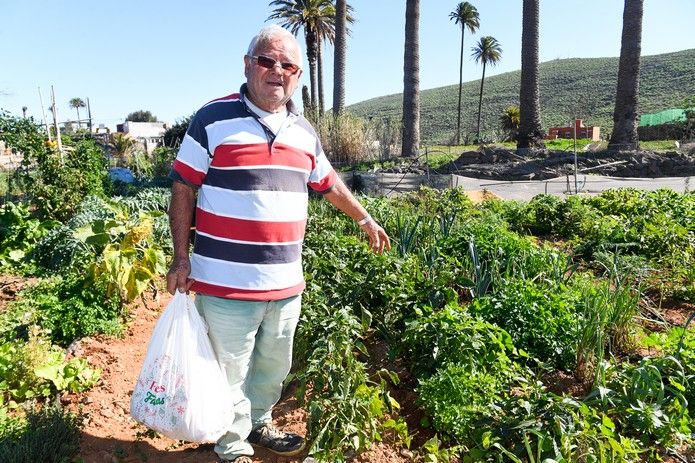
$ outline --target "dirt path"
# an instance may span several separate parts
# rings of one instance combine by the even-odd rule
[[[70,407],[85,414],[80,456],[85,463],[138,463],[142,462],[169,463],[212,463],[218,461],[212,445],[182,444],[164,437],[145,437],[146,428],[133,420],[128,413],[132,389],[144,359],[149,339],[157,319],[171,297],[167,294],[162,294],[159,301],[147,301],[146,305],[141,302],[131,308],[131,320],[122,338],[97,337],[84,339],[75,345],[74,354],[85,358],[93,365],[102,370],[101,381],[91,390],[79,395],[70,394],[62,397],[63,403],[71,403]],[[283,429],[303,434],[306,430],[306,412],[298,406],[293,396],[284,398],[275,408],[275,424]],[[400,456],[397,449],[380,443],[354,461],[366,463],[394,463],[409,461]],[[277,456],[268,451],[258,450],[253,462],[278,463],[292,463],[304,461],[306,454],[291,458]]]

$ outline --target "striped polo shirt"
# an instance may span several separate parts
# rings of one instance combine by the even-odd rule
[[[191,289],[202,294],[227,298],[250,300],[275,300],[297,295],[304,289],[301,249],[306,225],[308,202],[308,187],[325,194],[334,186],[337,176],[322,150],[319,138],[308,121],[297,113],[291,101],[287,104],[288,118],[276,134],[249,108],[244,99],[245,84],[240,92],[211,101],[198,111],[191,122],[173,165],[172,176],[198,188],[195,241],[191,258],[191,278],[195,281]]]

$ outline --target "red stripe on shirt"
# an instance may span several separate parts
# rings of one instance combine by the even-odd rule
[[[232,299],[256,301],[260,301],[279,300],[298,295],[305,289],[305,282],[296,285],[288,288],[273,290],[247,290],[234,288],[230,288],[211,284],[195,281],[190,289],[203,295]]]
[[[248,220],[219,216],[201,209],[196,208],[196,230],[216,237],[261,243],[281,243],[303,240],[307,220],[288,222],[272,222]]]
[[[266,143],[260,144],[239,144],[235,145],[227,144],[219,145],[215,148],[213,160],[211,165],[218,168],[229,167],[260,166],[266,166],[270,165],[290,167],[305,170],[309,173],[313,168],[315,164],[313,155],[293,147],[276,143],[272,147],[272,155],[269,151]]]
[[[212,100],[202,106],[206,106],[214,102],[226,100],[236,100],[240,99],[240,94],[237,92],[232,94]]]
[[[174,160],[172,167],[179,174],[187,181],[197,186],[201,186],[206,174],[202,172],[196,170],[192,168],[188,165],[178,160]]]
[[[309,185],[312,189],[318,192],[322,192],[327,190],[334,186],[337,180],[337,175],[335,170],[331,170],[331,172],[318,182],[310,182]]]

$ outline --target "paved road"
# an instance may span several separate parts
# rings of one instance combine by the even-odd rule
[[[467,190],[487,190],[504,199],[529,200],[538,194],[546,193],[561,196],[566,196],[575,192],[575,184],[574,177],[562,177],[541,181],[499,181],[458,176],[452,176],[452,186],[460,186]],[[598,194],[605,190],[613,188],[633,188],[647,190],[655,190],[661,188],[670,188],[678,192],[695,191],[695,177],[640,178],[607,177],[594,175],[580,175],[577,179],[577,186],[580,193],[589,194]]]
[[[391,196],[419,189],[423,184],[441,188],[459,186],[468,191],[478,191],[487,190],[504,199],[519,200],[529,200],[535,196],[543,193],[566,196],[575,192],[574,176],[562,177],[540,181],[500,181],[485,179],[479,179],[454,175],[431,175],[372,173],[359,173],[362,190],[371,194]],[[695,191],[695,177],[635,178],[613,177],[580,174],[577,179],[577,187],[580,193],[593,195],[612,188],[633,188],[647,190],[653,190],[661,188],[670,188],[678,192]],[[348,185],[352,185],[352,173],[340,173]]]

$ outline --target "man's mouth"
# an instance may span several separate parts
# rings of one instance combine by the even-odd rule
[[[282,87],[282,83],[280,82],[267,82],[269,85],[278,87]]]

